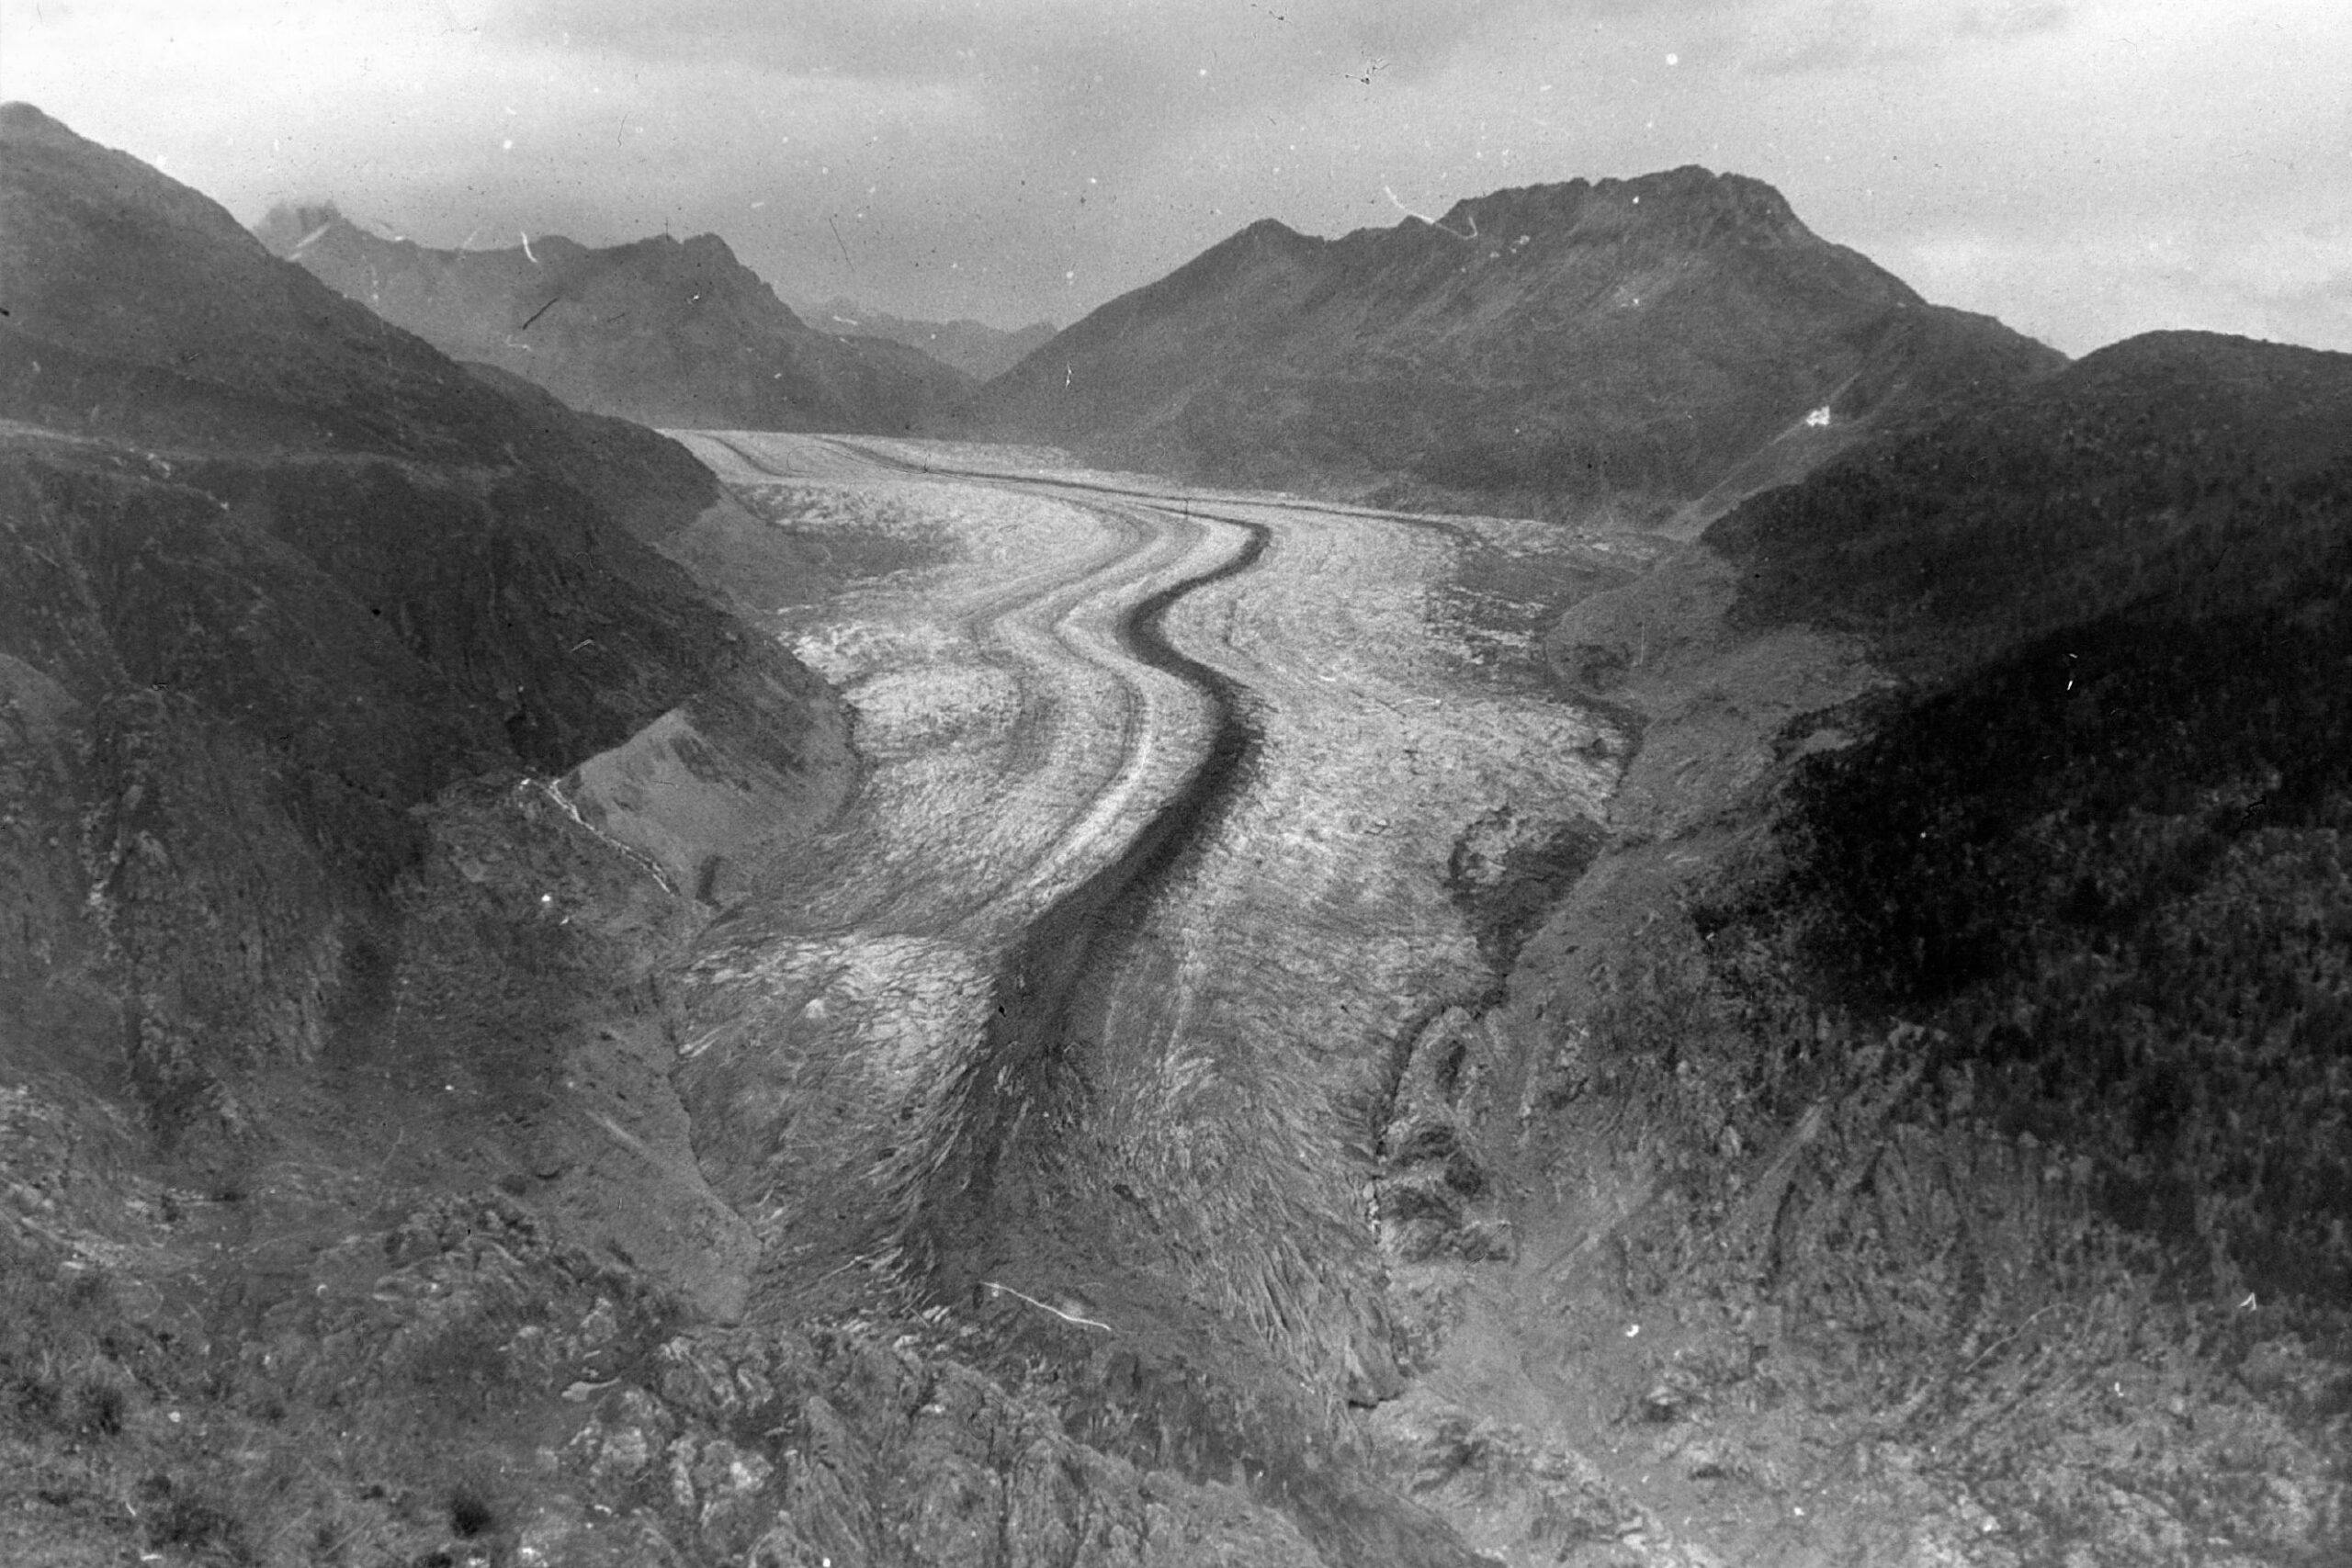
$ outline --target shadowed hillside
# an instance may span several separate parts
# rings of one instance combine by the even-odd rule
[[[661,426],[905,434],[926,424],[967,389],[964,377],[921,352],[872,338],[847,339],[808,327],[714,234],[680,242],[666,235],[605,249],[589,249],[556,234],[498,251],[445,251],[377,237],[345,220],[330,207],[277,209],[261,228],[266,242],[337,290],[459,359],[487,363],[535,381],[576,408]]]
[[[1523,1144],[1552,1180],[1642,1195],[1599,1230],[1624,1264],[1611,1306],[1685,1323],[1681,1381],[1662,1384],[1649,1417],[1758,1473],[1804,1474],[1801,1445],[1870,1448],[1845,1539],[1860,1562],[1945,1542],[1962,1562],[2117,1563],[2331,1562],[2349,1541],[2345,1436],[2352,1427],[2352,875],[2343,848],[2352,818],[2352,357],[2192,333],[2132,338],[2036,381],[1852,449],[1798,484],[1754,498],[1643,581],[1576,606],[1552,639],[1563,672],[1628,705],[1646,729],[1612,810],[1611,846],[1522,959],[1511,1010],[1540,1122]],[[1803,1388],[1802,1439],[1753,1415]]]
[[[0,379],[11,445],[12,653],[96,709],[121,686],[208,712],[255,744],[309,812],[381,824],[347,830],[385,848],[411,832],[401,815],[453,777],[504,766],[558,772],[736,672],[825,705],[812,678],[775,652],[752,645],[641,539],[682,526],[718,498],[709,475],[677,446],[621,422],[579,418],[543,398],[503,392],[268,255],[210,202],[17,105],[8,110]]]
[[[1769,186],[1690,167],[1633,180],[1516,188],[1462,202],[1442,218],[1322,241],[1262,220],[1160,280],[1095,310],[985,389],[977,405],[985,430],[1064,443],[1102,458],[1228,482],[1300,486],[1402,499],[1461,500],[1485,510],[1556,511],[1609,497],[1659,514],[1724,490],[1711,508],[1802,471],[1871,425],[1904,412],[1973,397],[2061,363],[2058,355],[1986,319],[1932,306],[1860,254],[1815,237]]]
[[[419,1329],[336,1282],[292,1283],[285,1259],[347,1244],[372,1259],[413,1207],[573,1165],[555,1094],[569,1052],[649,1024],[650,964],[684,929],[639,864],[589,831],[556,776],[661,719],[695,735],[702,757],[802,831],[841,798],[848,763],[841,712],[814,676],[731,620],[645,541],[684,527],[718,498],[707,471],[662,437],[498,389],[266,253],[214,203],[19,104],[0,108],[0,1559],[80,1564],[162,1551],[176,1561],[306,1562],[415,1557],[449,1534],[456,1465],[477,1500],[495,1481],[452,1429],[489,1409],[476,1395],[450,1403],[388,1348]],[[577,1249],[600,1225],[661,1267],[669,1204],[632,1168],[633,1212],[585,1179],[541,1202],[537,1241],[508,1238],[546,1272],[543,1304],[599,1278],[648,1327],[676,1313]],[[374,1401],[375,1458],[318,1424],[309,1377]],[[421,1522],[357,1499],[368,1469],[383,1496],[439,1489]],[[305,1347],[246,1375],[239,1357],[277,1331]],[[268,1520],[339,1517],[318,1540],[267,1534]],[[339,1371],[316,1348],[344,1333]]]
[[[1894,707],[1867,744],[1803,769],[1780,835],[1789,864],[1763,921],[1820,987],[1871,1007],[1904,1009],[1949,1031],[1942,1054],[1977,1077],[1980,1111],[2093,1157],[2098,1204],[2208,1291],[2241,1280],[2278,1307],[2337,1320],[2352,1304],[2352,1248],[2340,1222],[2352,1190],[2352,1101],[2339,1079],[2352,1041],[2352,976],[2342,960],[2352,917],[2339,841],[2352,808],[2352,356],[2177,332],[2107,348],[2008,401],[1841,462],[1804,487],[1759,500],[1707,536],[1747,570],[1734,617],[1755,626],[1803,617],[1857,629],[1891,662],[1921,672],[1930,694]]]
[[[1834,463],[1806,484],[1762,497],[1709,531],[1706,541],[1743,568],[1738,619],[1750,627],[1808,619],[1865,636],[1890,659],[1922,668],[1987,653],[2146,600],[2184,616],[2276,607],[2343,545],[2337,475],[2352,424],[2352,379],[2345,355],[2207,334],[2164,332],[2102,349],[2042,382]]]

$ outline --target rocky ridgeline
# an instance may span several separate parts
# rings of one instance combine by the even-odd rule
[[[1640,178],[1510,189],[1461,203],[1444,216],[1323,240],[1261,220],[1159,281],[1114,299],[1033,352],[975,399],[974,427],[994,436],[1058,442],[1108,462],[1222,482],[1291,487],[1468,511],[1565,516],[1608,509],[1656,519],[1703,501],[1710,514],[1763,486],[1794,478],[1873,425],[2050,370],[2062,357],[1990,320],[1931,305],[1860,254],[1812,235],[1774,190],[1755,181],[1689,167]]]
[[[545,388],[576,408],[664,427],[903,434],[931,425],[961,400],[970,385],[964,374],[886,333],[849,336],[803,321],[715,235],[663,236],[598,249],[551,234],[502,250],[441,250],[368,233],[328,207],[277,209],[259,231],[274,249],[345,295],[460,360],[488,364]]]

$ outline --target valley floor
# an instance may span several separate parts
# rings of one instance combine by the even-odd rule
[[[818,830],[764,821],[721,714],[681,709],[561,780],[476,781],[420,818],[432,847],[398,891],[400,936],[324,1061],[241,1089],[241,1130],[152,1157],[91,1085],[56,1077],[0,1096],[0,1168],[9,1179],[0,1352],[22,1420],[1,1429],[0,1553],[62,1562],[699,1563],[1776,1565],[2320,1563],[2342,1489],[2295,1401],[2329,1418],[2334,1361],[2245,1313],[2180,1316],[2091,1254],[2077,1184],[2030,1143],[1895,1115],[1922,1076],[1919,1032],[1800,1018],[1821,1048],[1761,1095],[1681,901],[1692,872],[1746,852],[1732,803],[1769,772],[1790,718],[1854,698],[1874,677],[1826,638],[1767,637],[1616,706],[1563,685],[1546,636],[1563,607],[1645,581],[1651,621],[1613,602],[1587,621],[1645,649],[1690,634],[1724,592],[1643,534],[1186,491],[1012,449],[852,438],[687,433],[735,497],[664,547],[840,688],[863,761],[849,804]]]
[[[1129,1186],[1173,1252],[1131,1265],[1202,1307],[1249,1324],[1307,1368],[1324,1315],[1374,1311],[1318,1283],[1368,1266],[1363,1149],[1417,1024],[1495,986],[1497,952],[1481,952],[1478,893],[1502,887],[1597,813],[1623,740],[1608,720],[1550,692],[1532,637],[1451,590],[1460,549],[1632,556],[1633,542],[1548,535],[1523,523],[1432,520],[1174,491],[1154,481],[1026,468],[996,451],[732,434],[694,442],[776,528],[811,537],[890,536],[907,559],[818,604],[775,609],[772,624],[851,700],[870,772],[850,813],[816,847],[734,894],[701,959],[690,1072],[727,1077],[745,1192],[763,1193],[778,1290],[841,1265],[849,1236],[872,1245],[909,1193],[892,1125],[983,1052],[993,984],[1035,920],[1112,865],[1158,815],[1184,818],[1148,886],[1107,893],[1072,999],[1069,1046],[1047,1075],[1083,1080],[1082,1137],[1101,1186]],[[1122,622],[1158,592],[1167,641],[1221,680],[1224,700],[1136,656]],[[1030,1296],[1112,1286],[1062,1277],[1074,1262],[1006,1238],[988,1267]],[[1187,798],[1217,746],[1236,753],[1221,799]],[[1282,1257],[1279,1237],[1326,1235],[1337,1253]],[[1253,536],[1264,541],[1246,570],[1169,592],[1232,562]],[[872,1224],[841,1224],[844,1190],[873,1206]],[[774,1104],[786,1120],[751,1125],[744,1100]]]

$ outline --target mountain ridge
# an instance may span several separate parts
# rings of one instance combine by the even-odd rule
[[[2030,377],[2064,357],[1985,318],[1935,306],[1857,252],[1818,239],[1769,185],[1691,166],[1633,179],[1518,187],[1457,202],[1446,215],[1322,240],[1262,219],[1069,327],[975,396],[973,423],[980,434],[1068,444],[1095,457],[1218,481],[1298,486],[1376,499],[1544,513],[1631,492],[1655,518],[1690,505],[1780,443],[1765,471],[1781,479],[1905,409]]]
[[[1751,628],[1805,619],[1872,639],[1891,664],[1932,672],[1955,659],[1986,657],[2063,626],[2119,613],[2150,592],[2196,596],[2206,613],[2246,613],[2279,584],[2242,581],[2233,559],[2278,560],[2320,547],[2325,531],[2307,518],[2290,534],[2245,535],[2244,519],[2311,490],[2323,491],[2349,457],[2342,432],[2352,428],[2352,355],[2208,333],[2167,330],[2099,348],[2048,378],[1900,432],[1829,462],[1808,483],[1756,498],[1702,536],[1743,571],[1736,619]]]
[[[665,437],[501,390],[266,252],[218,205],[22,104],[0,108],[0,262],[7,314],[0,328],[0,486],[6,502],[0,643],[11,685],[51,693],[95,730],[100,757],[67,791],[84,820],[124,823],[162,858],[118,861],[97,905],[42,907],[39,924],[104,924],[132,967],[120,1008],[145,1092],[175,1104],[232,1087],[247,1067],[315,1055],[351,978],[341,955],[390,938],[390,890],[425,851],[417,816],[444,790],[483,773],[557,775],[669,713],[724,712],[765,693],[775,722],[714,740],[742,770],[818,811],[840,768],[842,721],[820,682],[782,651],[751,638],[647,542],[688,525],[719,499],[709,472]],[[214,793],[245,796],[241,832],[222,838],[197,803]],[[220,900],[209,922],[187,919],[191,887]],[[53,869],[34,852],[23,885],[47,886]],[[214,976],[202,987],[172,978],[175,966]],[[222,972],[220,943],[243,955]],[[311,999],[289,1008],[294,976]]]
[[[328,205],[277,209],[258,228],[267,245],[336,288],[460,359],[483,362],[535,381],[579,409],[662,426],[909,434],[963,396],[968,383],[960,373],[904,344],[831,334],[808,324],[716,234],[653,236],[598,249],[553,234],[492,250],[442,250],[371,234]]]

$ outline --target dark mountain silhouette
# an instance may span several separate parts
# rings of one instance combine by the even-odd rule
[[[2057,1141],[2087,1159],[2101,1216],[2145,1239],[2183,1273],[2210,1269],[2340,1335],[2352,1297],[2352,1249],[2336,1215],[2352,1169],[2351,1093],[2341,1074],[2352,1000],[2340,956],[2352,917],[2339,848],[2352,792],[2352,356],[2197,333],[2153,333],[2098,351],[2042,383],[1838,459],[1804,484],[1758,499],[1706,536],[1743,570],[1734,622],[1762,632],[1800,620],[1855,634],[1915,685],[1851,751],[1817,758],[1799,777],[1781,831],[1789,874],[1745,919],[1783,942],[1825,990],[1946,1028],[1949,1058],[1988,1087],[1974,1113]]]
[[[1310,487],[1540,511],[1615,494],[1679,507],[1725,486],[1713,508],[1794,473],[1902,411],[1973,396],[2062,363],[2061,355],[1985,318],[1933,306],[1862,255],[1814,236],[1769,186],[1690,167],[1638,178],[1510,189],[1460,203],[1442,218],[1322,241],[1262,220],[1160,280],[1102,306],[983,389],[978,423],[992,434],[1058,441],[1097,457],[1217,480]]]
[[[1052,338],[1059,329],[1050,321],[1039,321],[1012,332],[970,320],[940,321],[909,319],[867,309],[844,297],[838,297],[806,308],[806,318],[822,330],[856,337],[888,340],[917,349],[980,382],[1010,370],[1025,355]]]
[[[2167,605],[2199,616],[2274,609],[2343,545],[2343,486],[2352,457],[2352,356],[2195,332],[2146,333],[2098,351],[2052,375],[1840,457],[1802,484],[1759,497],[1708,530],[1706,542],[1744,570],[1736,618],[1758,627],[1799,619],[1864,636],[1892,662],[1924,672],[2006,651],[2018,644],[2134,606]]]
[[[490,364],[534,381],[577,408],[662,426],[903,434],[919,428],[968,389],[961,375],[918,351],[874,338],[845,338],[808,327],[714,234],[680,242],[666,235],[599,250],[551,234],[503,251],[447,251],[381,238],[349,222],[331,206],[278,209],[260,227],[264,242],[334,288],[458,359]]]
[[[821,684],[786,655],[744,633],[645,542],[683,527],[718,498],[709,475],[676,445],[633,425],[574,414],[540,392],[503,392],[267,253],[220,208],[123,154],[95,146],[27,105],[0,109],[0,693],[35,717],[26,756],[57,763],[13,777],[12,818],[54,830],[7,840],[18,913],[0,934],[0,1020],[31,1018],[77,994],[97,1034],[129,1040],[131,1071],[151,1112],[177,1126],[257,1068],[314,1056],[356,976],[354,954],[397,942],[390,892],[424,852],[418,811],[451,784],[480,775],[557,774],[670,711],[726,712],[763,694],[773,712],[741,760],[783,775],[816,777],[840,751],[839,717]],[[41,961],[62,950],[84,953],[96,968]]]

